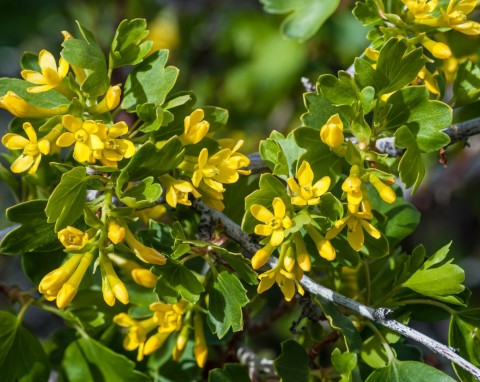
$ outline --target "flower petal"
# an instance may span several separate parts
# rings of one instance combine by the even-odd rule
[[[276,229],[272,232],[270,240],[270,244],[275,247],[280,245],[283,242],[284,238],[284,230],[282,229]]]
[[[83,143],[77,141],[74,147],[74,153],[73,155],[75,159],[79,162],[83,163],[88,161],[92,152],[92,151],[89,146]]]
[[[64,115],[62,118],[62,125],[69,131],[73,133],[74,132],[78,130],[82,127],[82,120],[73,116],[74,115]]]
[[[362,226],[361,224],[357,224],[352,230],[349,226],[349,230],[347,232],[347,238],[350,245],[355,251],[359,251],[363,246],[364,242],[364,236]]]
[[[37,136],[33,127],[30,122],[25,122],[23,125],[23,129],[27,135],[30,141],[30,142],[35,143],[37,142]]]
[[[362,226],[366,231],[369,235],[376,239],[378,239],[382,236],[381,235],[380,231],[376,229],[373,225],[363,220],[361,220],[361,224]]]
[[[57,70],[57,66],[56,61],[54,57],[49,51],[45,50],[41,50],[39,54],[39,58],[38,62],[43,74],[45,69],[50,69],[56,72]]]
[[[313,192],[315,197],[319,197],[327,192],[330,186],[331,182],[330,177],[326,176],[316,182],[313,186]]]
[[[303,162],[297,173],[297,176],[300,186],[306,186],[311,185],[313,181],[314,175],[310,165],[307,161],[303,161]]]
[[[2,139],[2,144],[6,147],[11,150],[16,150],[23,149],[30,143],[29,140],[24,137],[17,134],[11,133],[7,133]]]
[[[41,161],[41,155],[39,154],[34,157],[34,161],[32,166],[30,168],[28,172],[29,174],[33,174],[36,173],[37,170]]]
[[[70,132],[65,132],[60,135],[56,142],[56,145],[60,147],[68,147],[75,143],[76,141],[74,134]]]
[[[34,84],[39,85],[43,85],[45,84],[45,80],[42,74],[32,70],[22,70],[21,72],[21,76],[27,81]]]
[[[254,230],[257,235],[266,236],[268,236],[272,234],[273,229],[270,225],[266,224],[260,224],[256,225]]]
[[[283,200],[279,197],[275,197],[272,203],[273,208],[274,212],[274,216],[279,219],[281,219],[285,216],[286,210],[285,204],[284,204]]]
[[[31,167],[34,162],[34,157],[29,155],[24,155],[22,154],[15,160],[11,166],[11,170],[15,173],[19,173],[23,172],[27,170]]]
[[[274,219],[274,215],[268,209],[263,206],[258,204],[255,204],[250,207],[250,211],[253,216],[258,220],[266,224],[269,220]]]

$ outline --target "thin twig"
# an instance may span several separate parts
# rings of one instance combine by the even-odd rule
[[[427,347],[436,353],[446,358],[461,367],[472,375],[478,380],[480,380],[480,370],[472,364],[457,354],[455,350],[409,327],[390,318],[392,310],[385,308],[380,308],[374,309],[351,299],[327,288],[317,283],[307,276],[303,276],[301,283],[306,290],[313,294],[318,295],[328,300],[355,312],[366,318],[390,329]],[[255,240],[241,230],[241,227],[229,218],[220,212],[212,209],[201,202],[197,202],[194,207],[202,213],[210,213],[215,221],[219,221],[223,226],[225,234],[226,234],[244,248],[247,256],[251,257],[260,246]],[[278,260],[272,257],[268,262],[268,266],[272,268],[277,265]]]

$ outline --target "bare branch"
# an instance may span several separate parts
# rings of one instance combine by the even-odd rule
[[[391,309],[383,308],[374,309],[351,299],[325,287],[317,283],[307,276],[303,276],[301,283],[306,290],[315,295],[318,295],[328,300],[355,312],[366,318],[390,329],[427,347],[434,352],[446,358],[461,367],[472,375],[478,380],[480,380],[480,370],[472,364],[457,354],[455,350],[409,327],[391,319]],[[235,241],[244,248],[248,257],[252,256],[260,246],[252,237],[242,231],[240,226],[220,212],[212,209],[204,204],[200,201],[196,201],[195,208],[201,212],[211,214],[214,220],[220,222],[223,226],[225,234]],[[268,262],[268,266],[272,268],[277,265],[278,260],[272,257]]]

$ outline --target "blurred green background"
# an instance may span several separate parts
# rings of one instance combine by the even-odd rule
[[[342,1],[341,6],[314,37],[303,44],[284,38],[279,31],[279,25],[285,16],[265,14],[258,0],[202,0],[190,1],[118,0],[72,1],[52,0],[33,1],[29,0],[1,0],[0,31],[0,77],[20,77],[19,60],[24,51],[38,52],[45,48],[58,57],[63,39],[62,29],[78,36],[75,20],[79,21],[95,33],[101,46],[107,50],[118,23],[125,18],[146,18],[156,47],[170,49],[170,63],[181,70],[175,90],[193,90],[198,98],[197,105],[214,105],[229,109],[231,121],[221,135],[245,140],[244,154],[257,151],[259,141],[275,130],[285,133],[300,125],[300,116],[304,113],[302,76],[314,82],[320,74],[331,73],[348,68],[354,60],[368,45],[366,30],[351,14],[354,1]],[[420,228],[405,244],[408,249],[419,243],[425,244],[429,255],[453,239],[452,251],[467,274],[466,285],[473,289],[474,296],[480,296],[480,197],[478,191],[480,184],[479,139],[472,138],[468,149],[459,146],[449,149],[449,163],[447,169],[439,164],[436,157],[429,158],[431,171],[423,186],[411,200],[423,212]],[[19,284],[22,289],[32,286],[19,269],[19,260],[0,256],[0,282]],[[0,207],[3,211],[15,201],[6,187],[1,187]],[[0,133],[4,134],[12,117],[0,109]],[[10,225],[1,214],[0,229]],[[125,71],[116,73],[119,82],[127,75]],[[32,320],[31,325],[46,325],[44,321]],[[472,305],[479,306],[478,297]]]

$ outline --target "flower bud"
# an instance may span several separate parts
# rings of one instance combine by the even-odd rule
[[[340,118],[338,113],[329,118],[326,124],[321,128],[320,133],[321,140],[331,148],[338,148],[344,141],[343,128],[343,124]]]
[[[72,301],[76,294],[79,286],[94,256],[90,253],[85,253],[87,254],[83,254],[79,264],[72,276],[68,280],[62,287],[58,293],[56,302],[58,308],[64,308]]]
[[[67,228],[60,230],[57,235],[60,241],[67,251],[74,251],[79,250],[85,246],[88,241],[88,234],[74,227],[67,226]]]
[[[208,121],[203,120],[204,116],[204,111],[201,109],[195,109],[189,116],[185,117],[184,122],[184,133],[180,137],[183,145],[194,144],[199,142],[207,135],[210,125]]]
[[[39,118],[52,117],[57,115],[66,114],[68,110],[68,105],[60,106],[53,108],[45,108],[31,105],[22,98],[12,91],[8,91],[3,97],[0,97],[0,107],[8,111],[15,116],[19,118]]]
[[[253,257],[252,256],[251,262],[253,269],[258,269],[265,265],[272,253],[275,248],[269,243],[263,247],[257,250],[257,251]]]
[[[429,50],[434,57],[440,59],[447,59],[451,57],[452,55],[451,48],[450,50],[449,46],[443,43],[434,41],[426,37],[422,40],[422,45],[428,50]]]
[[[157,276],[147,269],[141,268],[136,268],[131,271],[131,275],[134,281],[139,285],[143,286],[147,288],[152,288],[156,285],[157,281]]]
[[[382,182],[376,175],[372,174],[370,176],[370,182],[374,187],[377,191],[382,199],[386,202],[392,204],[390,203],[394,203],[396,199],[396,195],[392,188],[389,187]]]
[[[207,359],[208,353],[208,349],[205,338],[202,318],[199,313],[195,313],[194,318],[194,328],[195,332],[194,341],[194,355],[196,359],[197,364],[200,368],[204,367]]]
[[[103,114],[108,112],[114,109],[119,105],[120,101],[121,94],[121,90],[120,86],[116,85],[110,87],[107,92],[103,99],[96,105],[89,108],[89,112],[93,114]]]
[[[310,256],[306,248],[306,245],[302,237],[299,233],[295,233],[294,236],[294,240],[296,252],[296,260],[298,265],[302,270],[306,272],[310,271],[311,267],[311,261]]]
[[[166,263],[166,259],[164,255],[160,254],[159,252],[152,248],[146,246],[137,240],[128,228],[127,226],[125,229],[125,239],[128,245],[134,252],[137,257],[144,262],[151,264],[162,265]]]
[[[124,240],[125,236],[125,228],[119,225],[117,221],[113,219],[111,219],[108,225],[108,237],[110,241],[114,244],[118,244],[122,242]]]

